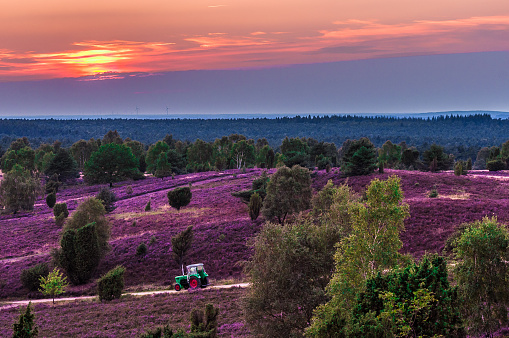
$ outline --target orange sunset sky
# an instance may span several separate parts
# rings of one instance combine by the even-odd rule
[[[276,0],[220,0],[216,1],[194,0],[145,0],[141,1],[109,0],[67,1],[59,0],[20,0],[3,2],[0,14],[0,78],[1,82],[85,76],[104,73],[111,78],[115,73],[132,72],[154,73],[167,71],[259,67],[403,56],[509,50],[509,2],[505,0],[437,0],[420,1],[406,0]]]

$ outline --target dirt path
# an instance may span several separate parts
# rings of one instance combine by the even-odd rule
[[[48,303],[54,301],[51,299],[35,299],[33,300],[26,300],[0,303],[0,310],[4,310],[21,306],[25,306],[30,303],[34,304],[39,303]],[[139,296],[139,297],[143,296],[159,294],[183,293],[187,291],[183,290],[183,291],[168,290],[161,290],[157,291],[152,291],[134,292],[124,293],[123,295]],[[54,303],[58,302],[81,301],[88,300],[97,299],[98,296],[79,296],[81,297],[76,297],[56,298]],[[242,288],[249,287],[251,283],[237,283],[239,284],[221,285],[214,285],[207,288],[213,288],[220,289],[238,287]]]

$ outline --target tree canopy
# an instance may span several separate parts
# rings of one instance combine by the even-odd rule
[[[84,175],[87,182],[94,183],[109,183],[111,188],[114,182],[130,178],[139,178],[141,174],[138,169],[139,164],[136,158],[131,151],[126,145],[113,143],[109,143],[101,146],[96,152],[92,153],[91,157],[85,164]]]

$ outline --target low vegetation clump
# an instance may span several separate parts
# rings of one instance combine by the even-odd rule
[[[31,291],[37,291],[39,287],[40,283],[40,277],[46,277],[49,273],[49,266],[45,263],[41,263],[36,265],[29,268],[23,270],[20,276],[20,280],[24,287]]]
[[[53,213],[55,217],[56,218],[60,217],[60,218],[64,219],[68,217],[69,216],[69,212],[67,206],[68,205],[64,202],[65,203],[56,203],[53,208]]]
[[[31,302],[29,303],[26,308],[25,312],[20,313],[17,323],[14,323],[13,328],[13,338],[30,338],[38,336],[38,328],[35,322],[35,316],[32,312]]]
[[[169,204],[170,206],[175,208],[179,211],[182,207],[187,206],[190,202],[192,197],[192,193],[189,187],[183,187],[181,188],[177,188],[173,190],[169,191],[167,195]]]
[[[115,208],[114,204],[116,200],[116,196],[113,191],[106,187],[103,187],[96,196],[96,199],[100,200],[102,202],[106,212],[110,212],[114,210]]]
[[[109,271],[99,279],[97,283],[98,287],[98,294],[100,300],[111,301],[111,300],[120,298],[121,295],[124,288],[124,276],[126,269],[122,266],[117,266]]]
[[[56,195],[53,191],[52,193],[48,194],[46,198],[46,203],[49,208],[53,208],[55,206],[56,202]]]
[[[259,194],[255,192],[250,198],[249,205],[248,203],[249,215],[250,217],[253,221],[257,219],[260,213],[260,211],[263,205],[262,199]]]
[[[147,246],[145,243],[140,243],[137,248],[136,251],[136,255],[138,256],[142,256],[146,255],[147,251],[148,251]]]

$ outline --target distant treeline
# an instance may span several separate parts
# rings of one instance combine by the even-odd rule
[[[59,140],[65,148],[81,139],[100,138],[110,130],[117,130],[121,137],[140,141],[146,145],[152,144],[170,134],[176,139],[194,142],[197,138],[207,141],[212,141],[225,135],[240,134],[252,139],[266,138],[268,142],[273,148],[277,149],[285,137],[310,137],[318,140],[335,144],[339,147],[348,139],[358,139],[366,136],[379,148],[387,139],[395,143],[405,142],[410,146],[414,146],[421,152],[434,143],[443,146],[446,152],[453,154],[458,159],[475,158],[481,147],[500,145],[509,138],[509,120],[494,119],[488,113],[466,116],[455,115],[432,117],[426,119],[416,118],[341,116],[301,116],[270,119],[266,118],[204,119],[78,119],[71,120],[41,119],[32,120],[24,119],[0,119],[0,145],[4,152],[14,140],[20,137],[27,137],[33,147]]]

